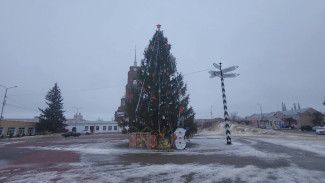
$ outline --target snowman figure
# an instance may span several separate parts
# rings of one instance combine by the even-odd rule
[[[175,132],[174,133],[176,136],[175,144],[177,149],[184,149],[186,146],[186,142],[184,138],[186,130],[187,129],[181,128],[177,128]]]

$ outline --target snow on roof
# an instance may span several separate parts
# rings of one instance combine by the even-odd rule
[[[246,118],[249,118],[247,119],[256,118],[261,119],[262,117],[265,118],[270,118],[274,116],[276,112],[272,112],[270,113],[262,113],[262,115],[260,114],[254,114]]]
[[[280,112],[284,115],[287,116],[291,116],[295,115],[299,113],[302,113],[312,108],[304,108],[302,109],[296,110],[282,111]]]
[[[3,121],[7,121],[20,122],[39,122],[39,118],[5,118],[1,120]]]
[[[260,114],[254,114],[250,116],[247,117],[247,119],[251,119],[255,118],[260,119],[263,117],[264,119],[266,118],[270,118],[275,117],[273,116],[277,113],[280,113],[284,115],[285,116],[292,116],[296,115],[300,113],[304,113],[306,111],[310,109],[313,109],[311,108],[302,108],[304,109],[292,110],[284,111],[280,111],[268,113],[262,113],[262,115]]]

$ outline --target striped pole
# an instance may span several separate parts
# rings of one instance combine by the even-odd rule
[[[231,145],[230,129],[229,122],[229,118],[227,110],[227,106],[226,97],[225,91],[224,78],[233,78],[238,76],[240,74],[232,73],[227,73],[227,72],[233,71],[239,67],[237,66],[233,66],[223,69],[221,69],[222,63],[219,63],[219,65],[215,63],[213,63],[214,67],[218,69],[220,71],[216,71],[210,70],[209,73],[211,74],[210,78],[219,77],[221,78],[222,95],[223,99],[224,111],[224,115],[226,126],[227,144],[227,145]]]
[[[226,126],[227,143],[227,145],[231,145],[232,144],[231,142],[230,131],[229,120],[229,116],[227,110],[227,104],[226,99],[225,88],[223,74],[221,67],[221,64],[223,63],[218,63],[220,64],[221,78],[220,76],[221,80],[222,94],[224,110],[224,115]]]

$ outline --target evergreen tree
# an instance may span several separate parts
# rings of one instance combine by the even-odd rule
[[[48,92],[45,98],[46,100],[46,104],[49,106],[44,110],[39,108],[39,109],[41,113],[39,117],[39,122],[37,125],[37,130],[44,132],[46,131],[55,133],[62,132],[65,130],[65,126],[64,121],[66,120],[63,114],[66,111],[63,111],[63,102],[62,104],[63,99],[61,95],[61,92],[56,82],[54,86],[49,92]]]
[[[147,127],[149,127],[154,133],[158,133],[164,130],[168,132],[173,133],[178,126],[189,127],[187,135],[196,133],[197,129],[194,123],[194,112],[191,106],[189,108],[189,96],[186,92],[186,85],[183,81],[183,76],[177,72],[176,65],[176,59],[170,52],[171,46],[161,30],[159,26],[157,26],[158,28],[155,33],[144,53],[145,58],[141,61],[141,65],[138,74],[138,81],[131,94],[126,100],[126,116],[130,127],[133,126],[141,131]]]

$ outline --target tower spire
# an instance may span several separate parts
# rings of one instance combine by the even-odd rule
[[[135,53],[134,66],[137,66],[136,55],[136,44],[135,46]]]

